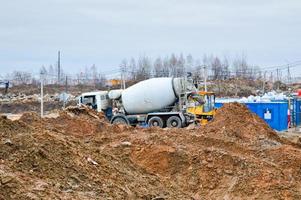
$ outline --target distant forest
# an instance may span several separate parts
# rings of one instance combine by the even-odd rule
[[[245,56],[241,56],[231,60],[225,57],[221,58],[217,56],[209,55],[204,55],[201,59],[195,58],[191,55],[184,56],[183,54],[172,54],[169,56],[153,58],[146,56],[141,56],[137,58],[131,58],[122,60],[119,66],[115,68],[103,70],[95,65],[89,67],[85,67],[83,71],[79,73],[72,72],[71,70],[65,72],[62,67],[59,74],[57,67],[52,65],[48,67],[42,66],[40,72],[43,76],[45,84],[64,84],[67,80],[69,84],[76,85],[81,84],[105,86],[108,80],[115,79],[135,82],[154,77],[181,77],[185,76],[190,72],[195,80],[202,81],[206,75],[208,80],[226,80],[235,78],[238,79],[261,80],[274,82],[277,81],[289,81],[290,74],[286,73],[286,68],[282,68],[279,70],[265,70],[262,67],[249,65]],[[38,84],[40,81],[40,74],[34,74],[23,71],[15,71],[12,73],[7,75],[6,79],[11,81],[14,85],[25,84]]]

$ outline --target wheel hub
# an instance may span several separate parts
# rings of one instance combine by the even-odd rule
[[[175,126],[174,127],[178,125],[179,124],[175,121],[174,120],[171,124],[173,125],[171,126]]]

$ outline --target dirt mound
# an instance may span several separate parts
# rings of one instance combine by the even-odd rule
[[[134,150],[131,159],[136,163],[145,168],[149,173],[153,173],[162,175],[164,176],[168,174],[172,174],[176,173],[181,170],[180,163],[186,162],[185,161],[184,155],[181,156],[179,152],[173,147],[168,145],[158,145],[154,146],[150,145],[150,146],[141,149],[139,148]]]
[[[46,130],[72,135],[81,136],[86,136],[93,135],[97,133],[109,129],[110,125],[102,113],[98,113],[93,110],[86,107],[68,107],[64,110],[59,112],[57,117],[47,117],[47,116],[42,119],[40,117],[37,113],[33,112],[29,112],[25,113],[21,116],[20,121],[23,122],[32,127],[35,127],[45,131]]]
[[[224,106],[218,110],[214,118],[202,131],[206,134],[214,136],[218,138],[223,138],[242,143],[255,144],[264,142],[272,144],[278,144],[281,140],[277,133],[272,130],[262,119],[255,114],[250,112],[248,108],[245,105],[237,103],[230,103],[228,104],[224,104]]]
[[[41,118],[37,113],[33,112],[27,112],[23,113],[19,120],[20,121],[21,121],[28,124],[32,124],[32,123],[41,121]]]
[[[10,138],[12,142],[11,145],[0,143],[0,149],[6,149],[0,152],[0,156],[2,160],[0,164],[0,176],[1,180],[0,195],[0,199],[41,199],[39,198],[57,199],[151,199],[162,196],[168,196],[174,198],[187,196],[180,192],[167,189],[156,175],[147,174],[144,170],[137,168],[128,157],[131,151],[131,145],[129,142],[112,140],[111,134],[118,136],[117,132],[104,132],[80,139],[69,134],[55,131],[51,131],[46,128],[40,131],[36,126],[33,131],[20,135],[15,135]],[[123,132],[124,136],[119,135],[118,137],[127,137],[132,134],[129,132]]]
[[[2,103],[1,101],[0,106],[0,112],[5,113],[9,113],[18,114],[26,112],[35,112],[40,113],[40,110],[41,106],[39,101],[31,101],[29,102],[24,102]],[[60,109],[63,107],[63,102],[51,101],[47,102],[44,102],[44,111],[47,112]],[[72,101],[73,102],[68,102],[67,106],[68,105],[76,105],[76,102]]]
[[[199,129],[189,130],[152,130],[151,134],[147,130],[139,134],[133,142],[133,150],[131,154],[131,160],[137,165],[149,173],[158,175],[168,185],[176,185],[184,192],[191,195],[191,199],[280,199],[284,198],[297,199],[301,198],[301,192],[298,188],[301,183],[301,175],[299,171],[298,163],[301,163],[301,150],[280,139],[276,133],[262,120],[258,117],[250,112],[245,106],[235,103],[233,104],[226,104],[217,114],[215,119],[206,126]]]
[[[81,106],[83,107],[67,107],[66,109],[59,113],[59,117],[55,118],[53,118],[45,119],[48,128],[54,127],[56,130],[61,131],[64,133],[68,133],[72,135],[82,136],[93,135],[97,133],[97,132],[101,132],[107,130],[110,125],[108,121],[106,120],[104,115],[101,113],[97,113],[96,111],[85,106]],[[55,124],[54,126],[52,125]]]
[[[92,135],[96,134],[97,132],[101,132],[102,130],[107,128],[107,124],[101,121],[100,121],[93,119],[86,119],[84,118],[71,116],[63,112],[61,113],[60,113],[59,117],[55,118],[44,119],[43,123],[44,123],[43,127],[48,130],[59,132],[66,134],[81,136],[85,136]]]
[[[282,142],[276,134],[260,119],[251,113],[245,107],[238,104],[226,104],[217,114],[215,119],[205,127],[189,130],[185,129],[131,128],[123,126],[111,126],[100,117],[88,114],[84,111],[71,110],[65,110],[56,118],[41,118],[29,113],[23,116],[20,121],[12,121],[5,119],[0,119],[0,127],[8,127],[10,134],[2,137],[0,145],[0,199],[130,199],[268,199],[301,199],[301,176],[300,172],[301,154],[301,149],[288,143]],[[20,135],[22,125],[26,128]]]
[[[8,117],[4,116],[0,116],[0,135],[3,136],[13,134],[22,133],[28,131],[28,127],[24,123],[17,121],[13,121],[6,118]]]
[[[83,105],[79,107],[77,106],[73,106],[67,107],[64,111],[71,114],[71,113],[73,114],[81,117],[86,116],[101,120],[106,118],[102,112],[96,112],[95,110],[91,109],[88,107],[84,105]]]

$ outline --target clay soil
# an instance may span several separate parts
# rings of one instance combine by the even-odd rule
[[[0,199],[157,199],[255,199],[301,199],[301,150],[298,144],[293,143],[280,137],[259,118],[249,112],[242,104],[227,104],[219,110],[214,120],[205,127],[180,129],[160,129],[152,128],[146,129],[121,126],[112,126],[107,123],[103,116],[86,109],[79,110],[72,108],[61,112],[58,117],[40,119],[35,113],[25,113],[20,120],[13,121],[0,117],[0,132],[1,136],[0,151]]]

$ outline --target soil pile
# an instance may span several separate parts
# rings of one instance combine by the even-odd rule
[[[220,139],[221,138],[242,144],[250,145],[254,145],[261,144],[264,142],[271,144],[278,144],[281,140],[279,136],[259,117],[255,114],[250,112],[247,107],[242,104],[236,103],[229,104],[225,104],[222,108],[218,110],[214,118],[214,120],[203,129],[201,130],[204,134],[208,135],[213,136]]]
[[[41,106],[39,101],[32,101],[28,102],[14,102],[8,103],[10,102],[4,103],[0,102],[0,112],[3,113],[9,113],[18,114],[26,112],[35,112],[40,113],[40,110]],[[44,102],[44,110],[45,112],[49,112],[55,110],[61,109],[63,106],[63,102],[55,101],[47,101],[49,102]],[[76,103],[75,101],[71,101],[67,103],[67,106],[72,105],[76,105]]]
[[[40,116],[37,113],[33,112],[25,112],[27,113],[23,113],[19,120],[20,121],[26,123],[27,125],[40,122],[42,120]]]
[[[214,121],[203,127],[191,130],[183,129],[151,129],[131,128],[120,126],[112,126],[106,123],[100,125],[103,119],[99,117],[95,118],[88,114],[65,111],[57,118],[41,119],[37,116],[30,114],[23,116],[20,121],[0,120],[0,128],[7,126],[6,135],[1,131],[0,156],[0,199],[125,199],[274,199],[301,199],[301,172],[300,168],[301,158],[301,149],[283,141],[260,119],[252,114],[244,107],[238,104],[228,104],[219,111]]]
[[[165,184],[179,186],[183,192],[190,194],[192,198],[197,199],[281,199],[286,198],[293,199],[297,199],[301,198],[301,191],[299,187],[301,183],[301,176],[299,164],[301,163],[301,150],[278,136],[265,122],[255,115],[250,112],[245,106],[235,103],[231,104],[227,104],[219,110],[214,120],[206,126],[199,129],[189,130],[148,130],[150,133],[139,134],[134,141],[133,150],[131,156],[132,161],[149,173],[158,175]]]
[[[33,127],[40,128],[38,129],[51,131],[58,132],[69,135],[82,136],[94,135],[98,132],[101,132],[108,129],[111,126],[102,113],[98,113],[91,109],[85,106],[81,107],[68,107],[64,110],[59,113],[58,117],[45,118],[41,119],[37,113],[31,112],[24,113],[20,119],[20,121],[24,122]]]
[[[167,195],[173,198],[186,196],[177,191],[169,191],[160,181],[159,177],[150,174],[146,174],[144,170],[138,168],[130,161],[129,156],[131,149],[131,144],[126,142],[111,142],[110,138],[111,134],[119,134],[113,130],[120,130],[115,126],[111,133],[104,132],[100,132],[90,137],[81,138],[73,136],[67,132],[50,130],[46,128],[41,129],[33,123],[28,128],[30,131],[20,134],[16,132],[1,138],[4,140],[0,144],[0,155],[1,159],[0,166],[0,199],[39,199],[41,198],[52,199],[151,199],[163,195]],[[6,124],[15,123],[5,119]],[[127,135],[131,135],[128,131]]]
[[[1,116],[0,114],[0,134],[1,136],[8,135],[12,134],[25,132],[28,131],[28,127],[23,123],[18,121],[14,121],[8,120],[6,116]]]

